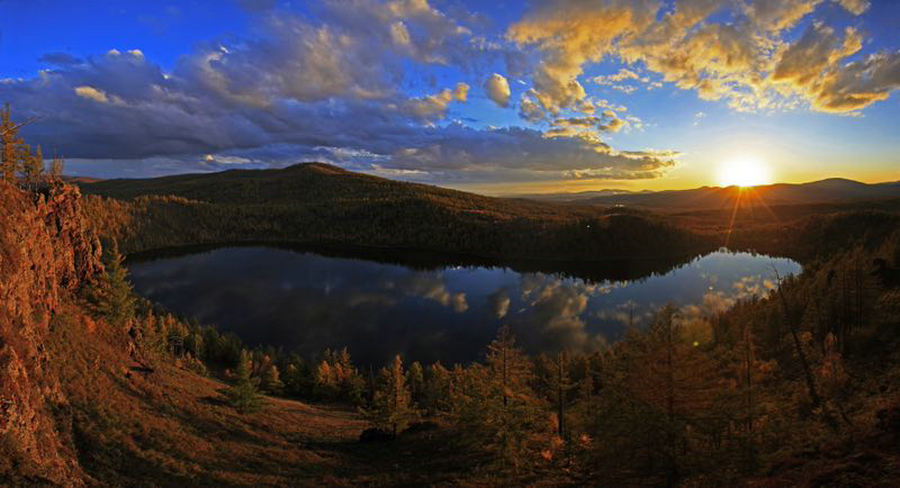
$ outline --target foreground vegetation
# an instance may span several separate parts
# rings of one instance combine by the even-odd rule
[[[394,442],[397,450],[427,432],[453,447],[449,454],[460,478],[498,484],[579,484],[599,482],[603,486],[732,486],[750,483],[762,486],[892,486],[900,475],[895,431],[900,413],[899,321],[900,313],[900,233],[894,225],[885,238],[863,242],[807,265],[801,277],[789,278],[770,297],[741,303],[720,315],[690,319],[672,306],[662,309],[648,330],[630,330],[625,339],[593,354],[560,353],[530,357],[517,348],[511,330],[502,329],[482,362],[465,366],[405,364],[400,356],[377,375],[356,370],[347,351],[327,352],[314,361],[270,350],[243,351],[237,338],[176,321],[145,318],[147,337],[184,345],[172,358],[187,367],[198,357],[204,362],[198,371],[228,371],[247,362],[261,392],[282,396],[355,405],[376,429],[363,438]],[[419,456],[436,455],[438,447],[430,444]]]

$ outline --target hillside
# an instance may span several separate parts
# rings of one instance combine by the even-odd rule
[[[501,334],[481,363],[449,369],[431,364],[411,395],[425,423],[413,424],[387,446],[358,441],[363,430],[379,420],[361,416],[353,405],[373,406],[386,382],[368,383],[345,355],[323,354],[316,364],[274,348],[247,350],[237,338],[186,323],[118,290],[114,258],[101,264],[94,219],[86,219],[78,189],[59,184],[31,193],[0,182],[0,430],[0,486],[213,486],[577,486],[603,479],[618,486],[659,485],[673,479],[688,486],[850,486],[895,486],[900,472],[895,430],[900,417],[897,309],[900,305],[900,237],[897,214],[875,212],[821,216],[794,230],[797,240],[818,245],[821,254],[804,262],[804,273],[783,283],[777,295],[742,303],[717,315],[676,324],[672,309],[663,308],[648,331],[636,331],[598,353],[527,357]],[[278,398],[265,397],[260,411],[242,411],[225,395],[246,357],[258,381],[275,365],[284,375]],[[576,387],[563,394],[553,384],[560,367]],[[516,366],[511,384],[498,372],[509,356]],[[562,411],[568,422],[565,435],[555,420]],[[349,375],[335,384],[331,371]],[[170,196],[174,205],[197,205]],[[117,201],[93,201],[105,205],[128,205]]]
[[[356,440],[367,425],[350,406],[315,406],[287,399],[268,398],[261,412],[241,415],[225,402],[220,392],[228,385],[193,371],[186,362],[154,348],[155,336],[186,327],[171,316],[158,316],[145,308],[125,323],[116,323],[108,313],[94,307],[90,297],[103,288],[105,273],[100,260],[101,246],[82,215],[81,198],[76,188],[65,186],[50,188],[46,193],[30,194],[0,181],[0,383],[0,487],[51,487],[194,486],[217,487],[399,485],[417,486],[425,475],[434,481],[448,475],[440,463],[421,463],[408,456],[424,442],[418,435],[404,437],[406,453],[374,452]],[[382,465],[402,466],[387,482]]]
[[[323,163],[301,163],[282,169],[256,170],[232,170],[214,173],[191,174],[145,179],[119,179],[80,183],[83,192],[124,200],[132,200],[141,196],[176,196],[205,203],[254,205],[261,204],[275,204],[304,205],[317,204],[328,205],[407,201],[435,205],[465,214],[484,215],[500,219],[528,217],[550,218],[589,217],[596,214],[596,209],[566,208],[551,204],[523,199],[495,198],[428,185],[396,181],[346,170]]]
[[[307,163],[279,170],[238,170],[212,174],[175,176],[144,180],[113,180],[81,185],[84,193],[102,198],[89,198],[89,214],[106,233],[119,238],[127,252],[187,245],[249,242],[341,245],[443,252],[487,258],[602,261],[617,258],[685,256],[718,246],[698,235],[677,227],[648,212],[555,204],[516,199],[494,198],[424,185],[398,182],[347,171],[319,163]]]
[[[533,199],[597,205],[624,205],[632,207],[643,207],[663,211],[680,211],[689,210],[733,208],[737,200],[744,206],[758,206],[763,203],[768,206],[787,205],[801,205],[825,203],[847,203],[900,198],[900,182],[869,184],[841,178],[832,178],[814,182],[799,184],[788,184],[782,183],[742,189],[738,187],[704,187],[695,189],[632,193],[628,192],[612,195],[597,195],[591,192],[570,194],[532,195]]]

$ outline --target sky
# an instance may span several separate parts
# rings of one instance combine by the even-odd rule
[[[67,174],[98,177],[142,177],[243,168],[275,168],[306,161],[321,161],[381,176],[495,194],[560,192],[608,189],[675,189],[734,183],[801,182],[839,176],[869,182],[900,180],[900,76],[900,2],[889,0],[605,0],[466,1],[462,0],[324,0],[108,1],[0,0],[0,102],[9,102],[17,119],[37,118],[23,132],[28,141],[67,159]]]

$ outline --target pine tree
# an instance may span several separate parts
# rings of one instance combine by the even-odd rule
[[[397,354],[390,368],[381,368],[378,388],[375,393],[371,407],[363,410],[364,415],[378,428],[390,432],[395,436],[418,417],[418,411],[412,406],[411,394],[407,385],[402,360]]]
[[[242,414],[258,411],[262,406],[263,400],[258,390],[259,379],[251,377],[252,363],[249,353],[243,349],[235,371],[237,378],[236,382],[225,391],[225,395],[229,404]]]
[[[127,278],[127,269],[123,266],[124,257],[120,254],[117,243],[114,239],[104,250],[105,279],[98,293],[98,309],[107,319],[112,324],[121,326],[134,317],[136,300],[130,283]]]

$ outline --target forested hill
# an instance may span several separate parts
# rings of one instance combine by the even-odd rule
[[[720,244],[673,225],[650,212],[489,197],[431,186],[394,181],[351,172],[320,163],[305,163],[278,170],[236,170],[210,174],[184,175],[142,180],[112,180],[80,185],[85,193],[106,197],[88,200],[89,214],[106,234],[118,237],[128,252],[184,245],[253,242],[354,245],[450,252],[485,257],[600,260],[625,257],[661,257],[692,254],[716,247]]]
[[[119,199],[131,199],[144,195],[173,195],[204,202],[224,204],[300,203],[305,202],[336,202],[358,200],[388,200],[421,199],[437,202],[444,206],[466,210],[490,211],[505,215],[579,213],[577,209],[562,209],[555,205],[523,199],[494,198],[430,185],[402,182],[350,171],[326,163],[311,162],[298,164],[281,169],[253,170],[232,170],[214,173],[188,174],[146,179],[116,179],[80,184],[86,194],[97,194]]]

